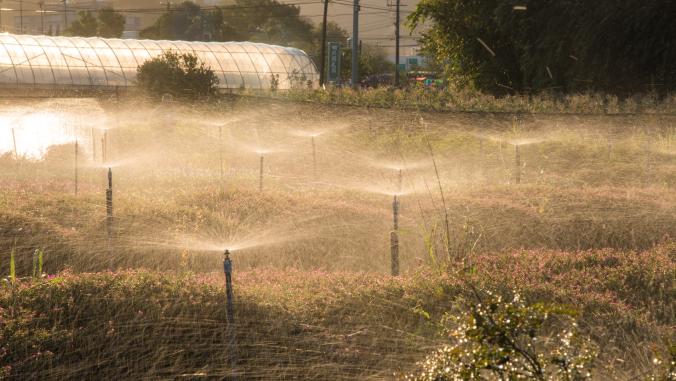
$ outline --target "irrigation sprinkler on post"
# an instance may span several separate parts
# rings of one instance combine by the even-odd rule
[[[223,159],[223,155],[222,134],[222,125],[219,125],[219,141],[218,139],[219,147],[219,155],[220,175],[220,179],[222,183],[224,175]]]
[[[398,191],[400,195],[403,189],[403,169],[399,169],[398,172]]]
[[[229,324],[234,324],[234,310],[233,301],[232,278],[232,262],[230,258],[230,253],[227,248],[224,252],[224,258],[223,262],[225,278],[226,288],[226,302],[227,316]]]
[[[108,242],[112,236],[113,212],[113,200],[112,177],[112,168],[108,168],[108,187],[106,191],[106,213],[107,211],[106,220],[106,227]]]
[[[95,162],[96,162],[96,142],[94,129],[92,126],[91,131],[92,150],[92,161]]]
[[[264,156],[265,155],[261,154],[260,159],[259,179],[259,191],[262,192],[263,190],[263,184],[264,164]]]
[[[515,182],[516,184],[520,184],[521,180],[521,162],[520,147],[517,143],[515,146]]]
[[[317,164],[316,149],[315,136],[311,136],[312,151],[313,163],[313,175],[315,179],[316,181],[317,179]]]
[[[78,140],[76,137],[75,141],[74,162],[74,191],[76,197],[78,194],[78,144]]]
[[[104,164],[107,160],[107,130],[104,130],[103,137],[102,135],[101,142],[101,155],[102,161]]]
[[[391,266],[392,276],[399,276],[399,238],[398,234],[399,216],[399,201],[397,196],[395,194],[393,204],[393,229],[390,235],[391,243]]]
[[[232,262],[230,258],[230,253],[227,248],[224,252],[224,257],[223,264],[226,288],[226,307],[228,327],[228,348],[231,366],[233,374],[232,375],[232,379],[236,379],[234,372],[236,361],[235,351],[236,347],[235,327],[232,280]]]
[[[12,134],[13,144],[15,160],[18,160],[18,153],[15,134],[15,130],[13,127],[11,130]]]

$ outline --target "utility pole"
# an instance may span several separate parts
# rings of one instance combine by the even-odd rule
[[[40,7],[41,25],[41,34],[44,35],[44,1],[42,0],[38,2],[39,7]]]
[[[327,24],[328,4],[328,0],[324,0],[323,24],[322,29],[322,44],[321,48],[320,69],[320,87],[324,86],[326,76],[325,72],[326,52]]]
[[[21,0],[19,1],[20,23],[20,34],[22,34],[24,33],[23,24],[23,1]]]
[[[400,0],[396,0],[396,11],[395,34],[395,74],[394,83],[395,87],[399,87],[400,83],[399,67],[400,57]]]
[[[353,17],[353,24],[352,47],[352,63],[351,67],[352,75],[352,87],[356,90],[359,86],[359,66],[358,68],[359,60],[358,58],[359,54],[359,13],[360,9],[359,0],[354,0]]]
[[[64,5],[64,32],[67,28],[68,30],[68,14],[67,1],[69,0],[62,0]]]

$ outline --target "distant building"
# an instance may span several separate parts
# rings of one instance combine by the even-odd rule
[[[400,55],[399,62],[399,70],[407,71],[420,70],[425,68],[427,63],[427,58],[423,56],[419,55]],[[392,63],[396,62],[396,56],[389,56],[388,58]]]

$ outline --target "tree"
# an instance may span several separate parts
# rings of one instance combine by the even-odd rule
[[[122,36],[125,25],[125,17],[121,14],[117,12],[112,8],[103,8],[98,13],[98,36],[108,38],[118,38]]]
[[[181,40],[192,41],[215,40],[215,41],[238,40],[242,38],[242,34],[225,22],[222,10],[218,8],[214,10],[204,11],[201,7],[194,3],[186,0],[175,8],[159,17],[155,23],[141,32],[141,37],[145,38],[156,39]]]
[[[167,94],[177,97],[195,99],[217,93],[219,81],[213,70],[205,65],[196,55],[188,53],[181,54],[169,51],[159,56],[145,62],[138,69],[137,81],[139,86],[155,96],[160,96]]]
[[[359,72],[361,79],[373,75],[393,73],[394,64],[387,59],[384,48],[375,45],[363,44],[359,58]],[[349,48],[342,49],[341,60],[341,77],[346,81],[351,78],[351,57],[352,49],[348,47]]]
[[[117,38],[121,37],[124,30],[125,22],[124,16],[115,11],[111,8],[103,8],[95,14],[90,11],[82,11],[78,12],[78,19],[71,24],[65,32],[67,35],[87,37],[91,37],[96,36],[110,38]]]
[[[312,49],[312,42],[314,38],[312,23],[300,16],[300,7],[282,4],[274,0],[237,0],[233,5],[206,11],[196,4],[188,1],[182,3],[170,12],[165,13],[152,25],[141,32],[141,37],[155,39],[184,40],[193,41],[198,40],[231,41],[252,41],[291,46],[303,49]]]
[[[97,36],[98,30],[98,21],[94,15],[91,11],[79,11],[78,14],[78,19],[71,24],[65,31],[66,35],[86,37],[90,37]]]
[[[591,2],[583,0],[524,0],[517,3],[523,7],[516,8],[513,0],[422,0],[408,19],[412,29],[423,23],[432,27],[422,33],[422,44],[425,52],[443,64],[450,81],[462,86],[470,85],[493,94],[553,90],[566,92],[582,90],[598,90],[621,94],[645,90],[647,85],[656,81],[662,85],[657,89],[665,93],[676,88],[676,65],[671,64],[676,58],[676,47],[670,42],[676,39],[676,30],[673,26],[673,20],[676,15],[676,3],[660,0],[627,0],[620,5],[616,0],[600,0]]]

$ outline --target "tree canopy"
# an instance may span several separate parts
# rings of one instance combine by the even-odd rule
[[[313,33],[313,23],[300,16],[300,7],[282,4],[275,0],[236,0],[234,4],[220,8],[210,9],[203,9],[198,5],[189,1],[183,2],[169,12],[165,13],[151,26],[141,32],[141,37],[145,38],[195,41],[198,40],[225,41],[256,41],[295,47],[307,50],[312,49]]]
[[[138,69],[137,81],[140,87],[146,90],[149,94],[159,97],[168,94],[177,97],[194,99],[215,94],[218,90],[218,79],[214,72],[208,67],[194,54],[184,54],[168,51],[159,56],[145,62]]]
[[[94,13],[91,11],[82,11],[78,12],[78,19],[71,24],[65,32],[67,35],[87,37],[93,37],[95,36],[109,38],[118,38],[122,36],[124,30],[125,22],[125,17],[111,8],[104,8]]]
[[[423,32],[422,44],[425,52],[443,65],[449,80],[461,86],[469,85],[493,93],[506,93],[551,90],[566,92],[584,90],[603,91],[622,94],[653,89],[663,94],[676,88],[676,44],[672,44],[676,37],[676,2],[661,0],[598,0],[593,2],[581,0],[422,0],[408,20],[410,26],[415,29],[424,23],[430,27]]]

